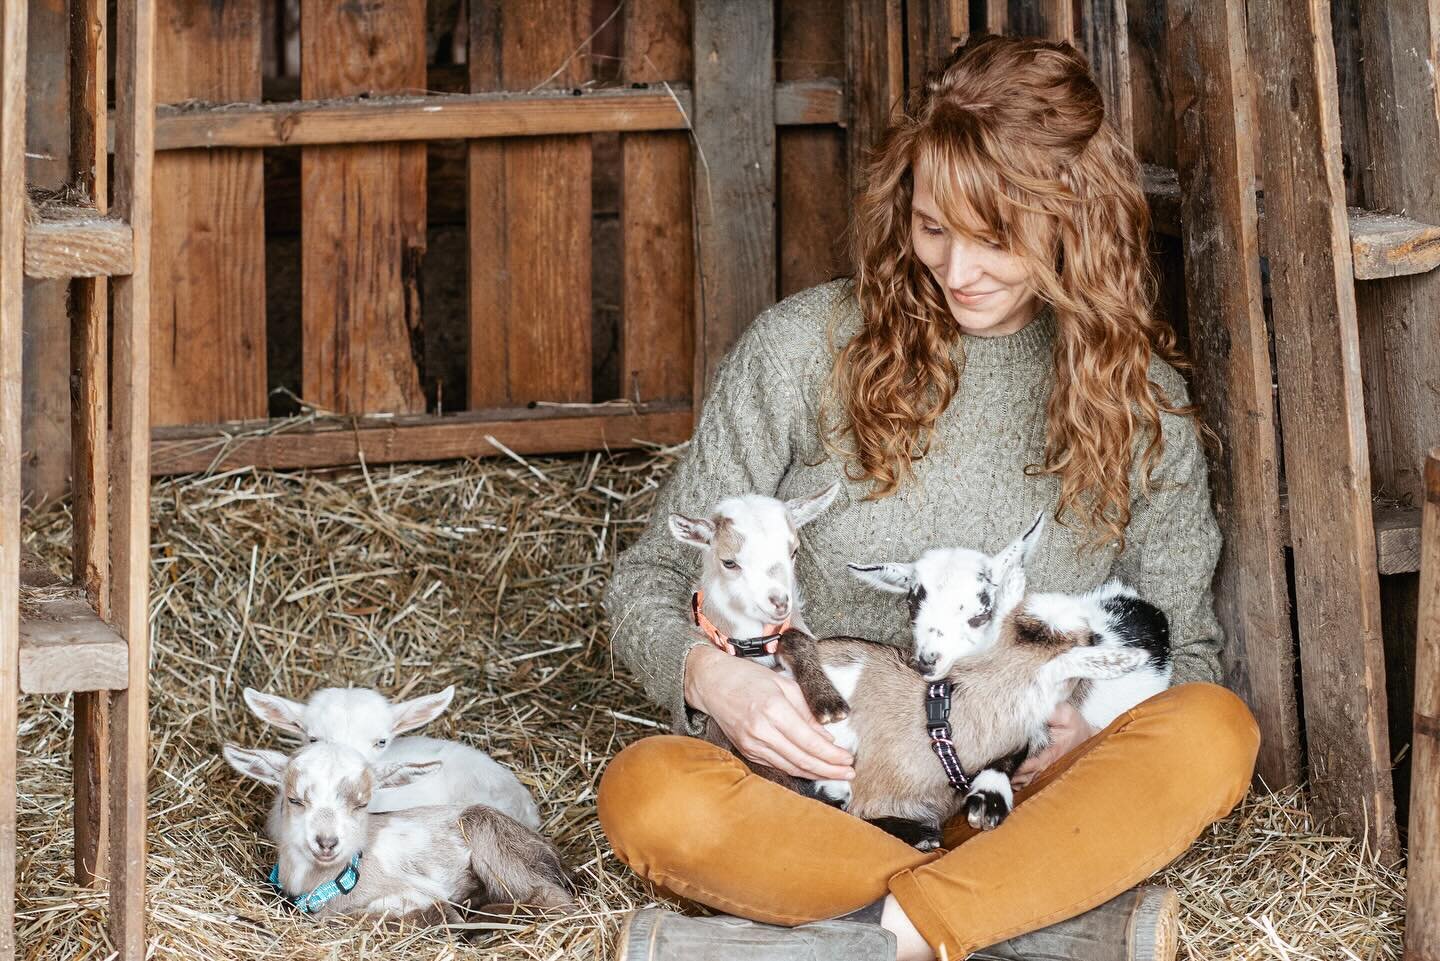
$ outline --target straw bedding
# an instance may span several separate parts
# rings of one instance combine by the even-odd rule
[[[610,855],[594,815],[595,786],[604,764],[621,746],[659,728],[659,717],[612,660],[598,599],[616,552],[636,532],[673,460],[673,451],[638,454],[283,473],[248,471],[156,481],[153,494],[150,877],[152,953],[156,959],[462,958],[531,959],[608,958],[622,913],[656,898]],[[257,835],[269,790],[236,776],[217,755],[223,740],[275,746],[279,739],[250,717],[238,695],[243,684],[298,697],[325,683],[373,684],[394,697],[457,685],[455,705],[426,733],[467,739],[516,769],[540,802],[547,834],[558,840],[586,886],[581,913],[468,933],[470,941],[442,931],[391,930],[352,921],[317,923],[287,911],[260,881],[272,850]],[[1404,878],[1367,860],[1354,842],[1313,832],[1300,795],[1256,796],[1164,874],[1186,901],[1183,956],[1193,959],[1397,959]],[[106,957],[102,896],[72,884],[68,704],[57,698],[28,698],[21,711],[18,940],[23,961]],[[32,517],[26,539],[59,572],[68,551],[69,519],[62,504]]]

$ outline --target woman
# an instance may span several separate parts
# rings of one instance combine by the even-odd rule
[[[959,49],[885,134],[856,207],[852,243],[854,278],[800,293],[758,317],[720,367],[690,447],[638,542],[620,559],[607,599],[617,651],[682,733],[696,734],[709,714],[746,758],[805,777],[848,778],[852,758],[828,739],[788,680],[709,645],[686,617],[696,562],[664,529],[670,511],[698,513],[725,495],[754,491],[792,499],[844,481],[835,506],[804,528],[797,563],[811,629],[899,642],[908,630],[904,612],[845,573],[846,561],[911,560],[932,545],[997,550],[1044,509],[1054,516],[1028,574],[1034,590],[1080,591],[1119,576],[1170,617],[1176,685],[1094,733],[1068,704],[1052,717],[1053,745],[1017,772],[1017,809],[997,831],[977,835],[962,823],[947,827],[944,852],[921,853],[867,824],[753,776],[739,760],[695,738],[667,736],[643,740],[617,755],[600,783],[599,817],[620,858],[649,881],[737,918],[689,919],[650,910],[629,922],[621,951],[626,958],[954,958],[1040,928],[1049,932],[1012,941],[1010,958],[1062,947],[1073,958],[1167,958],[1174,953],[1174,896],[1162,888],[1117,898],[1183,852],[1206,826],[1229,812],[1247,790],[1259,739],[1252,717],[1218,682],[1220,634],[1209,589],[1219,549],[1198,425],[1187,400],[1171,329],[1152,315],[1153,283],[1147,268],[1148,215],[1134,157],[1103,119],[1102,99],[1081,57],[1067,44],[984,36]]]

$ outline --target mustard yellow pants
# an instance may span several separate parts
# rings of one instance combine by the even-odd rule
[[[795,794],[753,774],[737,757],[695,738],[656,735],[633,744],[616,755],[602,777],[598,795],[598,817],[619,858],[644,878],[675,894],[724,912],[768,923],[791,925],[838,916],[892,894],[931,946],[953,958],[1079,914],[1136,885],[1183,853],[1207,826],[1228,814],[1248,790],[1259,743],[1258,729],[1244,702],[1224,688],[1206,683],[1174,687],[1127,712],[1017,793],[1015,810],[997,830],[977,833],[960,818],[946,825],[943,850],[924,853],[846,813]]]

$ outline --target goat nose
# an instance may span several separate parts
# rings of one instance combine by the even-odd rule
[[[790,604],[789,594],[777,591],[769,594],[768,599],[772,607],[777,614],[782,616],[788,612]]]
[[[338,837],[334,835],[317,835],[315,838],[316,845],[320,852],[326,854],[332,854],[338,845]]]

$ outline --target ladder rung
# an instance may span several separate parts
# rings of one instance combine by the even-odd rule
[[[128,223],[99,214],[94,208],[48,205],[41,208],[39,219],[27,224],[25,243],[25,275],[34,278],[57,278],[129,275],[133,269],[133,231]]]

